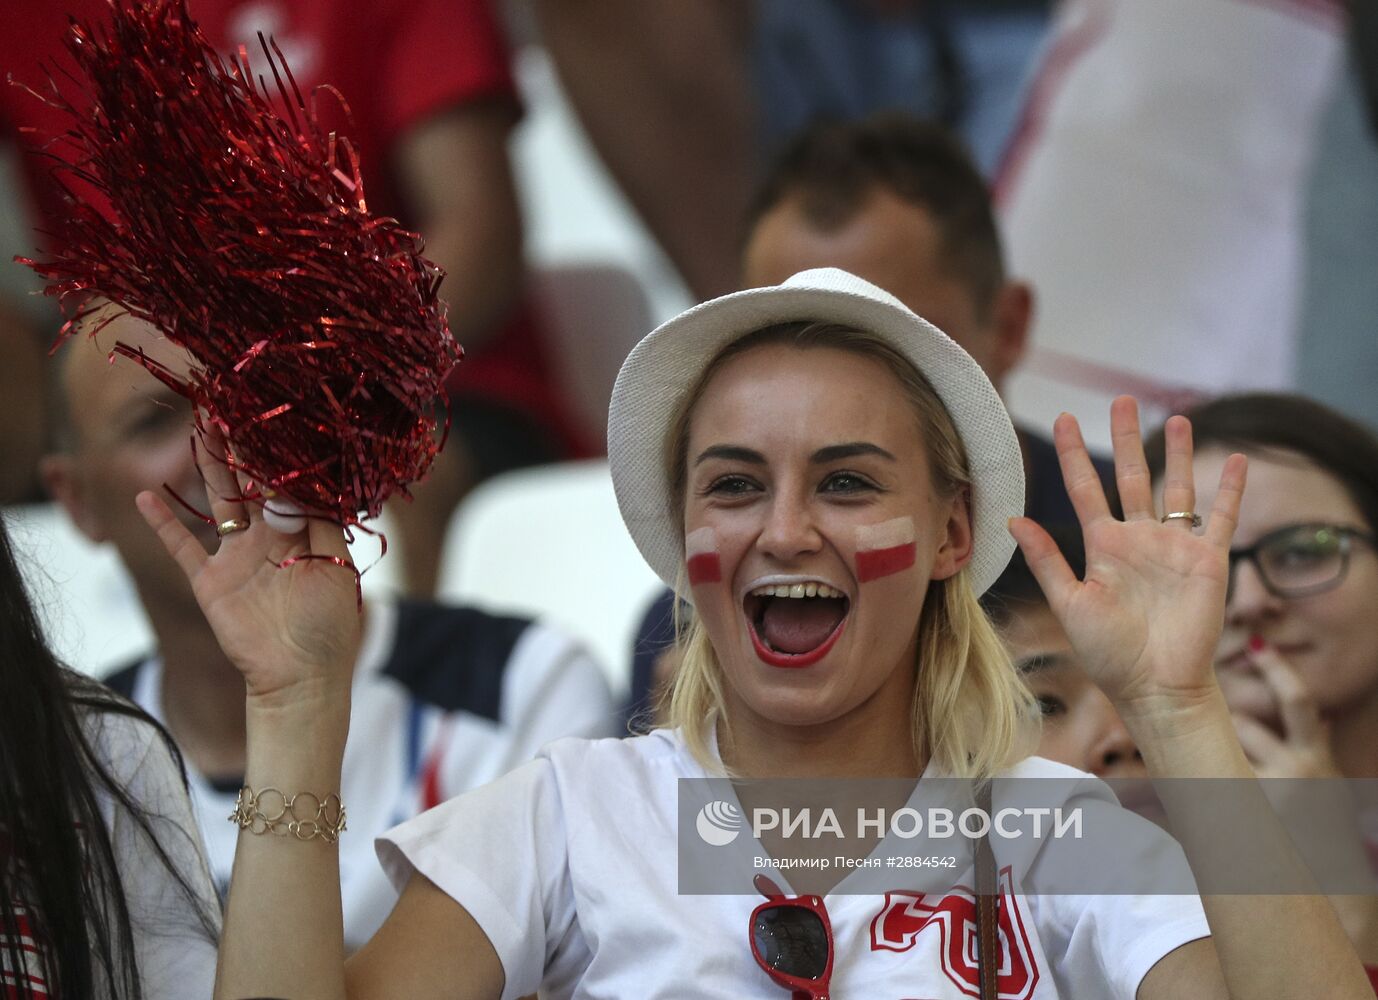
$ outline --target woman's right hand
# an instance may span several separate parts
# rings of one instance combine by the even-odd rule
[[[157,495],[144,491],[136,499],[139,510],[188,579],[197,600],[225,653],[243,674],[250,704],[282,709],[298,702],[347,697],[361,627],[356,581],[341,528],[313,518],[305,530],[287,536],[263,523],[258,506],[241,501],[242,489],[226,459],[227,447],[220,433],[212,428],[205,433],[196,454],[216,523],[244,519],[250,526],[224,535],[212,556]]]
[[[1248,647],[1246,654],[1273,704],[1277,706],[1278,724],[1275,728],[1256,718],[1231,698],[1240,686],[1221,684],[1241,743],[1259,778],[1343,778],[1332,751],[1329,727],[1312,692],[1295,668],[1272,646],[1260,642]]]

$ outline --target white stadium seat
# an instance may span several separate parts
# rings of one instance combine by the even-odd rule
[[[448,530],[439,583],[439,598],[474,604],[488,610],[537,616],[561,626],[582,639],[608,671],[615,695],[623,696],[629,687],[631,646],[637,624],[662,585],[641,556],[626,531],[617,508],[605,460],[542,467],[505,474],[476,487],[456,513]]]

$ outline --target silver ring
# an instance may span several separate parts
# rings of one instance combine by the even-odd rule
[[[1181,511],[1164,514],[1160,520],[1163,524],[1173,520],[1189,520],[1191,528],[1195,529],[1201,527],[1203,523],[1202,517],[1194,511]]]
[[[247,519],[241,518],[233,518],[220,522],[216,527],[216,536],[222,538],[232,533],[239,531],[246,530],[250,527],[250,523]]]

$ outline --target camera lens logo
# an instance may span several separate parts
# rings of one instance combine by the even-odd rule
[[[724,846],[732,842],[739,834],[742,824],[742,820],[739,809],[732,803],[720,800],[709,803],[700,810],[696,822],[697,831],[702,840],[712,846]]]

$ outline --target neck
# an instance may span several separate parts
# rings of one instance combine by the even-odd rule
[[[808,779],[803,781],[734,781],[735,790],[745,814],[755,816],[759,807],[771,807],[798,816],[832,811],[837,815],[853,815],[860,807],[892,813],[906,802],[925,766],[913,747],[910,708],[914,691],[913,669],[902,669],[865,703],[827,722],[811,725],[788,725],[762,718],[728,691],[728,725],[718,724],[719,753],[730,774],[743,779]],[[760,845],[774,858],[817,858],[817,844],[780,829],[759,833]],[[805,867],[792,870],[789,879],[796,893],[827,895],[845,875],[845,869],[824,870]],[[873,850],[881,834],[852,836],[841,842],[829,840],[828,854],[842,853],[860,860]],[[881,783],[855,779],[904,779]]]
[[[1373,740],[1373,734],[1378,731],[1378,688],[1356,705],[1330,716],[1331,748],[1337,765],[1344,776],[1351,779],[1378,778],[1378,741]]]
[[[240,671],[224,653],[190,591],[155,594],[139,586],[140,598],[158,643],[157,652],[163,667],[160,711],[171,736],[191,766],[211,779],[236,778],[244,773],[246,759],[245,685]],[[363,623],[366,631],[369,611],[365,605]]]
[[[160,709],[170,734],[190,764],[202,774],[215,779],[240,775],[244,772],[246,736],[244,707],[245,691],[242,675],[221,649],[210,627],[198,607],[178,607],[175,602],[144,600],[156,638],[163,671]]]

